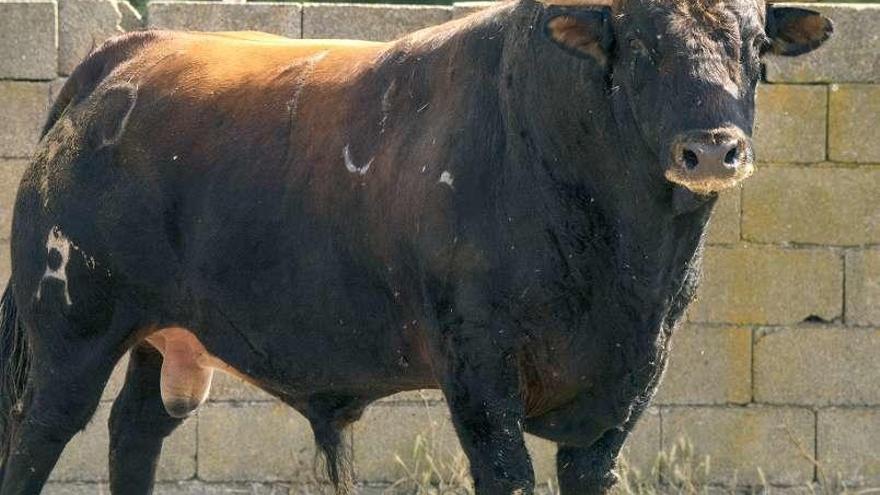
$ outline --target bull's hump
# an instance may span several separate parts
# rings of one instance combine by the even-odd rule
[[[158,46],[150,53],[143,53],[145,65],[157,72],[185,73],[198,72],[198,84],[220,87],[241,82],[253,87],[260,87],[271,83],[279,73],[290,70],[295,74],[299,69],[309,66],[311,61],[317,57],[323,59],[325,64],[341,69],[361,66],[372,61],[387,47],[387,43],[352,40],[296,40],[259,32],[223,32],[211,33],[188,32],[174,34],[164,46]],[[160,58],[164,63],[156,65],[147,63]],[[343,74],[350,74],[351,70],[344,70]],[[340,71],[327,70],[331,73]]]
[[[258,64],[262,61],[271,61],[278,64],[286,64],[298,58],[307,57],[320,52],[329,51],[355,54],[377,50],[388,44],[383,42],[339,39],[293,39],[266,33],[250,31],[240,32],[196,32],[176,33],[178,42],[186,45],[192,55],[210,61],[224,62],[228,65],[231,58],[238,63],[251,64]]]

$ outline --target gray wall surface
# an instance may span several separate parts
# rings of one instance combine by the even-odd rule
[[[880,486],[880,129],[880,5],[812,5],[836,20],[836,35],[818,51],[796,59],[769,58],[765,82],[759,89],[755,138],[760,170],[739,189],[724,194],[713,217],[699,299],[675,337],[671,364],[658,397],[626,448],[629,464],[649,474],[659,451],[668,451],[681,437],[689,438],[699,455],[712,456],[708,481],[720,484],[770,484],[786,494],[818,481],[841,482],[854,486]],[[292,37],[328,37],[385,40],[474,11],[480,5],[428,6],[153,1],[143,20],[127,3],[109,0],[0,0],[0,241],[0,281],[9,278],[8,241],[13,197],[53,95],[82,57],[110,35],[144,27],[205,30],[262,30]],[[305,419],[267,395],[232,378],[220,376],[207,404],[167,441],[159,469],[160,493],[310,493],[319,489],[312,468],[314,450]],[[407,470],[423,470],[424,455],[413,451],[419,437],[435,453],[445,476],[454,477],[465,465],[439,392],[429,391],[392,397],[372,406],[354,431],[359,478],[375,491],[407,476]],[[48,493],[73,494],[106,491],[107,415],[123,377],[118,369],[90,426],[71,443],[53,475]],[[553,479],[555,446],[530,437],[539,482]]]

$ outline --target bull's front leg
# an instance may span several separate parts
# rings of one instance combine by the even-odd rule
[[[559,414],[551,414],[528,422],[528,431],[557,442],[558,446],[556,461],[560,495],[599,495],[609,493],[620,478],[616,471],[620,452],[627,438],[647,405],[648,400],[636,400],[624,419],[620,414],[624,411],[603,411],[592,401],[585,400],[577,402]]]
[[[534,476],[523,433],[524,406],[519,393],[519,378],[513,333],[482,303],[479,293],[457,298],[458,303],[452,313],[445,316],[438,342],[438,377],[449,405],[454,425],[463,448],[469,460],[476,494],[528,494],[533,492]]]
[[[627,438],[648,405],[656,386],[656,374],[643,394],[634,394],[629,400],[625,394],[614,399],[613,390],[600,390],[583,393],[567,405],[545,415],[529,418],[526,423],[526,431],[557,443],[558,447],[556,461],[560,495],[597,495],[609,493],[619,478],[616,471],[619,454]]]
[[[607,430],[594,444],[587,447],[580,447],[563,444],[559,444],[556,458],[558,479],[561,495],[597,495],[609,493],[612,487],[617,483],[619,478],[616,472],[617,462],[620,451],[630,431],[626,426]]]

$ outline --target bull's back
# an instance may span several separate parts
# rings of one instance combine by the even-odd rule
[[[58,100],[22,188],[18,217],[40,217],[40,222],[26,222],[18,234],[21,253],[35,250],[53,224],[68,224],[69,235],[103,245],[91,247],[116,260],[114,270],[145,287],[160,287],[187,275],[193,266],[211,266],[213,272],[231,276],[280,261],[290,230],[309,231],[302,221],[310,187],[329,161],[308,159],[302,146],[314,133],[314,125],[299,118],[300,111],[317,103],[300,101],[321,92],[330,103],[334,96],[347,92],[355,72],[377,54],[383,44],[340,41],[319,42],[292,40],[260,33],[177,33],[153,31],[115,37],[93,53],[75,70]],[[256,254],[253,245],[276,246]],[[142,246],[152,246],[152,253],[141,252]]]

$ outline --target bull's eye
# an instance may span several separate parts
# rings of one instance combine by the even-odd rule
[[[769,44],[769,40],[765,35],[761,34],[754,37],[751,42],[752,48],[753,53],[760,55]]]
[[[645,56],[648,52],[646,45],[638,38],[634,38],[629,40],[629,46],[632,51],[638,53]]]

